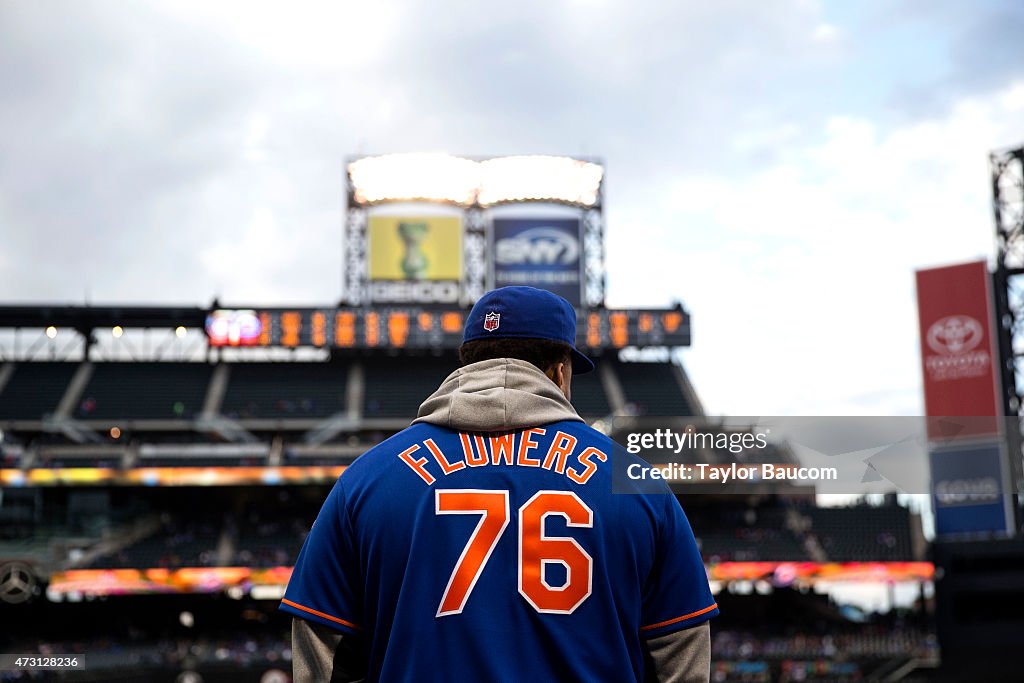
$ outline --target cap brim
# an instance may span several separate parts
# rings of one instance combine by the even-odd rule
[[[595,365],[591,359],[573,347],[571,350],[572,366],[572,371],[574,375],[583,374],[593,371],[595,369]]]

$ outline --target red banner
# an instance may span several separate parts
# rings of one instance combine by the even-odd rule
[[[930,417],[988,416],[992,420],[970,420],[958,426],[956,435],[950,434],[940,421],[929,419],[929,437],[940,438],[999,434],[1000,426],[996,417],[1002,413],[998,399],[997,368],[997,349],[992,333],[992,316],[991,281],[984,260],[959,265],[918,271],[916,276],[926,413]]]

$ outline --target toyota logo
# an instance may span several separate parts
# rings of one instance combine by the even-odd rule
[[[957,355],[965,353],[971,350],[981,342],[983,334],[983,329],[981,323],[972,317],[961,315],[954,315],[942,318],[931,325],[927,332],[927,344],[933,351],[945,355]]]
[[[30,599],[35,595],[37,587],[37,581],[31,569],[26,564],[13,562],[0,566],[0,601],[12,604],[22,603]]]

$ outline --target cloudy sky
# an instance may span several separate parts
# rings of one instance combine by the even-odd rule
[[[35,0],[0,0],[0,300],[12,301],[209,303],[215,294],[227,303],[333,304],[341,293],[342,160],[355,153],[442,151],[471,155],[542,153],[597,156],[605,159],[609,304],[662,305],[681,299],[694,315],[694,345],[681,356],[710,412],[738,415],[920,414],[921,406],[913,280],[914,268],[993,256],[987,158],[989,150],[1024,143],[1024,5],[1019,2],[663,1],[553,0],[506,3],[444,2],[275,3],[183,1],[138,3]]]

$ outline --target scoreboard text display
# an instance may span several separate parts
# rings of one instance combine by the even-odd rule
[[[206,326],[210,346],[367,348],[439,348],[456,349],[461,343],[467,310],[411,307],[377,307],[372,309],[271,309],[217,310],[210,313]],[[577,346],[589,349],[660,346],[687,346],[690,342],[690,316],[682,310],[603,310],[580,313],[577,329]]]

